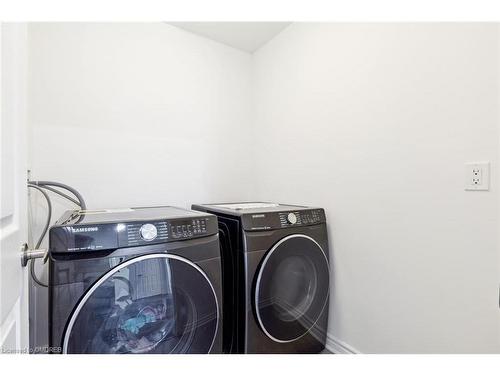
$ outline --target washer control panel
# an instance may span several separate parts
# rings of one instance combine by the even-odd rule
[[[208,231],[208,224],[209,218],[195,218],[191,219],[183,219],[164,221],[146,222],[131,222],[124,224],[117,224],[118,239],[120,247],[131,246],[136,246],[146,244],[165,242],[173,240],[180,240],[203,236],[207,235]]]
[[[159,216],[150,219],[144,218],[129,220],[97,221],[77,222],[69,224],[55,225],[50,228],[49,235],[49,252],[54,253],[64,253],[91,252],[138,246],[143,246],[180,241],[216,235],[218,231],[218,221],[215,215],[190,211],[185,215]],[[91,217],[91,213],[86,214]]]
[[[123,224],[116,224],[119,245],[120,247],[135,246],[149,243],[164,242],[168,240],[170,236],[169,237],[168,223],[164,221],[157,221],[148,223],[136,222],[131,222]]]

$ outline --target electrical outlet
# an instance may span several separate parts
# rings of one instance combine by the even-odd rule
[[[474,163],[465,163],[465,190],[478,191],[482,191],[489,190],[489,162],[478,162]]]

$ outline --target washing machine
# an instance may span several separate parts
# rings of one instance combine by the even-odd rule
[[[67,211],[49,231],[49,352],[62,353],[220,353],[222,342],[222,316],[221,263],[216,216],[173,207],[148,207],[113,210]]]
[[[262,202],[247,202],[241,203],[192,205],[192,209],[214,214],[218,217],[223,269],[224,322],[223,341],[223,351],[229,353],[318,353],[324,349],[327,331],[330,271],[325,213],[322,208],[318,208]]]

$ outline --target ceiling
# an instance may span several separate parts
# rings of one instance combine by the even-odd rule
[[[252,53],[270,40],[291,23],[289,22],[169,22],[169,24],[176,26],[185,30],[227,45],[247,52]]]

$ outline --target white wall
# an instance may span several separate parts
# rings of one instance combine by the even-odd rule
[[[42,23],[30,25],[30,120],[32,135],[31,158],[32,178],[63,181],[80,190],[92,208],[164,204],[187,206],[194,202],[248,198],[251,191],[248,187],[251,175],[246,150],[250,120],[250,73],[251,55],[194,35],[164,23],[152,24],[87,24]],[[231,153],[238,153],[239,159],[235,159]]]
[[[293,24],[252,56],[163,24],[35,24],[30,26],[30,84],[31,166],[34,179],[56,179],[74,185],[84,194],[90,207],[114,207],[151,204],[173,204],[185,206],[192,202],[258,199],[324,206],[328,213],[333,269],[330,337],[344,342],[363,352],[500,352],[500,335],[498,229],[498,183],[499,33],[496,25],[441,25]],[[490,192],[464,192],[463,163],[482,160],[492,161],[492,186]],[[34,217],[41,221],[44,201],[36,200]]]
[[[362,352],[418,353],[429,352],[500,352],[500,310],[498,306],[499,266],[498,236],[499,68],[498,27],[493,24],[370,24],[293,24],[254,55],[254,85],[255,124],[259,135],[256,143],[259,198],[323,206],[327,211],[333,268],[330,336]],[[490,192],[464,192],[464,162],[482,160],[492,161],[492,184]]]

